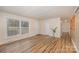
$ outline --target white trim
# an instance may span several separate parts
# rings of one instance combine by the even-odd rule
[[[73,40],[74,39],[71,39],[75,49],[78,54],[78,50]]]
[[[24,19],[17,19],[15,18],[7,17],[6,20],[5,24],[6,22],[6,39],[10,39],[16,37],[24,35],[24,34],[22,34],[21,28],[29,28],[30,31],[30,26],[26,27],[21,27],[21,21],[28,22],[28,23],[30,22]],[[19,33],[15,35],[9,36],[7,34],[7,22],[9,19],[12,20],[18,20],[19,22],[19,27],[8,27],[11,28],[19,28]],[[29,34],[29,30],[28,33],[24,33],[27,34]]]

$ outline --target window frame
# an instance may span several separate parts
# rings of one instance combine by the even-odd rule
[[[7,17],[6,25],[7,30],[6,28],[7,31],[6,32],[7,38],[10,38],[20,36],[24,35],[29,33],[30,28],[29,30],[30,26],[29,28],[29,21],[21,19],[8,18]],[[9,19],[12,20],[18,20],[19,22],[19,27],[18,26],[17,28],[19,28],[19,32],[18,34],[14,35],[8,36],[8,24],[7,23],[9,22],[7,22]],[[22,29],[21,25],[21,21],[28,22],[28,27],[24,27],[24,28],[28,28],[28,32],[28,33],[26,33],[22,34],[22,30],[20,29]],[[16,27],[13,27],[15,28],[16,28]]]
[[[21,26],[20,29],[21,27],[20,31],[21,29],[21,34],[25,34],[27,33],[22,33],[22,29],[24,28],[28,28],[28,34],[29,32],[29,22],[27,21],[21,20],[20,24],[21,22]],[[24,27],[22,27],[22,22],[27,22],[28,24],[28,26]]]

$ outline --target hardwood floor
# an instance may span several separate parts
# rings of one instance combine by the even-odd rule
[[[75,53],[76,52],[71,40],[68,34],[63,34],[62,38],[61,39],[57,38],[53,38],[49,36],[45,35],[40,35],[34,36],[29,38],[14,42],[0,46],[0,52],[5,53]]]

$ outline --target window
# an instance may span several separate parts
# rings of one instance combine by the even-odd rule
[[[28,22],[22,21],[21,22],[21,34],[24,34],[29,32],[29,26]]]
[[[20,34],[24,34],[29,33],[29,23],[26,21],[21,21],[13,19],[8,19],[7,22],[7,34],[8,36],[12,36]]]
[[[8,19],[7,24],[7,32],[8,36],[11,36],[19,34],[19,30],[20,32],[19,27],[19,21],[17,20],[12,19]]]

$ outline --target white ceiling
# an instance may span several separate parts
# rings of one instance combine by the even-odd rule
[[[42,18],[46,18],[59,17],[67,18],[71,16],[72,16],[73,13],[75,8],[77,7],[71,6],[0,6],[0,11],[2,11],[11,13],[24,16],[35,18],[39,19]]]

